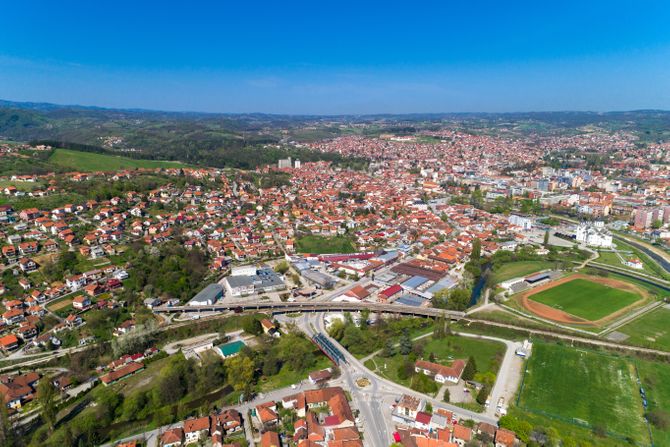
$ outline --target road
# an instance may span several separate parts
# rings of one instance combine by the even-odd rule
[[[486,413],[481,414],[452,405],[418,392],[377,375],[364,366],[363,362],[359,360],[345,349],[335,340],[327,337],[343,354],[348,363],[340,365],[342,374],[340,380],[351,393],[353,404],[360,411],[360,415],[364,423],[363,428],[366,439],[372,447],[387,447],[392,441],[393,426],[391,414],[391,405],[403,394],[407,394],[424,399],[434,407],[440,407],[451,411],[463,419],[471,419],[478,422],[487,422],[493,425],[497,424],[497,418]],[[512,393],[516,390],[513,384],[507,385],[502,381],[512,381],[515,376],[512,367],[514,358],[507,357],[507,353],[514,357],[514,350],[516,345],[512,342],[492,337],[482,336],[480,337],[505,343],[508,347],[505,358],[501,367],[510,368],[510,372],[501,375],[500,386],[497,381],[493,391],[497,395],[508,395],[510,389]],[[310,336],[318,332],[327,335],[321,314],[305,314],[293,321],[297,326]],[[355,383],[358,378],[367,378],[370,382],[369,386],[362,389]],[[481,338],[477,335],[467,334],[466,336]]]
[[[297,388],[287,387],[275,390],[264,394],[260,394],[250,401],[236,405],[224,407],[221,409],[237,409],[245,420],[245,434],[250,447],[255,446],[255,440],[251,432],[246,426],[250,423],[247,416],[248,412],[257,405],[270,401],[280,401],[286,397],[297,393],[301,391],[318,388],[306,381],[297,384]],[[135,440],[144,440],[148,447],[157,447],[159,444],[160,435],[170,428],[182,427],[184,422],[180,422],[172,424],[166,425],[150,431],[133,435],[108,443],[102,445],[102,447],[112,447],[119,443]]]

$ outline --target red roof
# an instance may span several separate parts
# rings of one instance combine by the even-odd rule
[[[382,295],[386,296],[387,298],[392,296],[402,291],[402,287],[400,285],[396,284],[396,285],[391,286],[379,293]]]
[[[418,412],[416,418],[416,422],[427,425],[431,422],[432,415],[424,412]]]

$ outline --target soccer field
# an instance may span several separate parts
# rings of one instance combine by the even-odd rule
[[[638,301],[641,297],[634,293],[609,287],[592,281],[577,278],[529,296],[530,300],[541,303],[578,317],[592,321],[596,321]]]
[[[520,397],[519,406],[523,409],[568,422],[602,428],[623,437],[629,436],[645,446],[649,443],[646,426],[643,417],[643,408],[637,385],[634,366],[628,359],[615,357],[553,344],[535,343],[528,367]]]

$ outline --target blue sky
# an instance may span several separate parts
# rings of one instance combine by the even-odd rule
[[[670,109],[670,3],[666,1],[496,1],[380,2],[224,1],[132,1],[98,2],[25,0],[3,4],[0,19],[0,95],[2,99],[120,107],[221,112],[315,113],[320,114],[503,111]]]

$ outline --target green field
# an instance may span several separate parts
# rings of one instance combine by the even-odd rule
[[[338,253],[352,253],[356,251],[350,239],[342,236],[327,237],[311,235],[300,238],[296,242],[296,247],[298,252],[303,253],[323,254]]]
[[[646,361],[638,361],[636,364],[641,381],[646,393],[648,404],[648,412],[656,412],[661,411],[666,413],[670,413],[670,365],[665,363]],[[663,428],[652,425],[652,433],[655,446],[666,446],[670,445],[670,427],[663,429]]]
[[[584,279],[578,278],[530,296],[529,299],[552,307],[587,320],[595,321],[605,317],[639,300],[640,296],[631,292],[616,289]]]
[[[503,281],[514,278],[526,276],[536,272],[554,267],[555,263],[548,261],[517,261],[503,264],[494,268],[493,273],[493,280],[495,285]]]
[[[467,359],[471,356],[474,357],[478,373],[488,373],[497,374],[501,360],[506,349],[503,344],[492,341],[453,335],[443,339],[433,339],[431,336],[413,343],[425,343],[422,358],[427,359],[433,353],[436,363],[448,365],[455,359]],[[398,369],[406,359],[401,353],[388,358],[377,355],[365,364],[382,376],[397,383],[409,386],[409,380],[401,380],[398,376]]]
[[[90,152],[83,152],[65,149],[56,149],[49,159],[49,162],[62,167],[80,171],[112,171],[122,169],[149,168],[174,168],[185,167],[183,163],[167,161],[143,160]]]
[[[647,314],[616,330],[630,336],[628,342],[657,349],[670,351],[670,309],[663,307]]]
[[[519,405],[521,409],[540,414],[565,422],[598,427],[623,437],[629,436],[643,445],[650,444],[643,415],[643,408],[638,389],[634,366],[630,360],[558,345],[535,342],[520,394]]]

